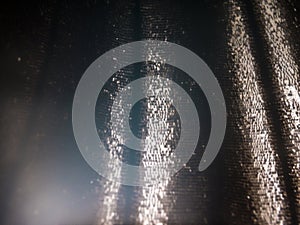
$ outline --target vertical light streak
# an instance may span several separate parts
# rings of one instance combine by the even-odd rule
[[[300,82],[299,67],[296,57],[297,49],[293,48],[290,41],[291,37],[289,34],[289,22],[285,19],[287,15],[284,10],[284,6],[277,1],[271,0],[264,0],[262,1],[257,1],[258,8],[257,10],[263,30],[263,34],[267,47],[271,71],[273,75],[272,80],[273,84],[277,91],[275,94],[276,100],[279,104],[279,111],[282,128],[284,143],[287,153],[287,161],[292,181],[292,186],[296,199],[296,207],[298,220],[300,221],[300,112],[300,99],[299,95],[300,91],[299,80]]]
[[[233,1],[229,1],[229,18],[230,24],[228,25],[230,34],[228,43],[230,52],[230,58],[232,61],[233,82],[237,92],[239,105],[242,118],[239,125],[240,132],[243,134],[242,148],[247,151],[249,149],[251,160],[243,159],[244,175],[249,182],[247,199],[248,198],[255,217],[254,220],[264,224],[286,224],[288,219],[283,213],[287,206],[284,200],[285,191],[282,187],[282,181],[279,175],[280,171],[279,160],[273,143],[272,132],[270,128],[270,122],[268,121],[265,102],[261,85],[259,81],[259,73],[251,48],[251,44],[241,5],[237,2]]]
[[[103,206],[97,215],[98,219],[98,224],[104,224],[111,225],[118,221],[119,217],[117,211],[117,206],[119,189],[121,184],[115,181],[114,178],[120,176],[122,165],[122,163],[119,157],[122,153],[122,147],[118,144],[123,142],[123,137],[119,135],[116,131],[118,129],[125,123],[124,119],[125,119],[122,107],[118,107],[115,112],[112,108],[110,113],[113,120],[118,122],[109,124],[109,129],[111,133],[110,137],[106,140],[107,145],[110,152],[110,158],[108,163],[111,172],[107,178],[104,184],[104,195]],[[117,107],[122,105],[121,102],[118,104],[116,104]],[[112,101],[114,99],[111,94]]]
[[[114,112],[111,108],[110,114],[112,119],[116,120],[116,123],[110,123],[107,130],[110,130],[110,138],[105,140],[111,155],[108,163],[111,169],[110,177],[99,185],[104,187],[103,193],[98,194],[100,199],[99,204],[99,208],[97,216],[97,220],[98,224],[114,224],[119,223],[122,219],[117,210],[118,206],[118,200],[123,197],[121,191],[120,193],[121,184],[114,181],[114,176],[119,176],[122,171],[121,164],[122,148],[117,144],[124,143],[124,137],[117,134],[117,130],[125,123],[124,119],[129,119],[124,117],[123,111],[121,106],[122,97],[119,102],[116,102],[117,109]],[[110,46],[117,46],[131,41],[134,36],[134,11],[135,5],[134,1],[123,1],[119,0],[113,2],[107,1],[106,6],[108,11],[108,15],[105,19],[107,22],[107,35],[104,35],[107,37],[105,45]],[[123,86],[121,82],[122,80],[132,76],[132,71],[125,68],[119,71],[115,79],[113,79],[114,85],[119,89]],[[110,94],[110,100],[111,102],[115,101],[115,97]]]
[[[149,82],[148,87],[145,91],[156,96],[155,90],[164,94],[152,100],[148,101],[147,108],[148,112],[147,117],[147,127],[149,136],[146,139],[146,153],[141,161],[146,168],[145,184],[153,180],[159,180],[158,184],[151,186],[146,186],[142,188],[142,194],[138,211],[138,223],[145,224],[168,224],[168,211],[171,207],[170,202],[166,208],[164,204],[164,198],[167,198],[166,194],[168,186],[170,182],[170,175],[165,165],[172,165],[175,159],[170,146],[164,146],[168,142],[174,142],[172,135],[161,132],[161,130],[168,130],[174,134],[176,127],[175,123],[167,120],[173,113],[170,107],[172,103],[164,101],[162,96],[169,97],[170,86],[164,82],[159,82],[160,78],[158,73],[168,73],[167,69],[162,69],[163,65],[155,61],[156,56],[154,52],[148,52],[148,60],[154,63],[148,65],[147,76],[156,75],[156,81]],[[175,20],[177,14],[180,15],[180,11],[176,11],[176,16],[167,14],[162,10],[160,2],[152,2],[142,1],[140,10],[141,16],[143,36],[150,39],[156,39],[174,42],[183,32],[181,21]],[[151,167],[151,164],[156,165]],[[171,38],[173,40],[167,40]],[[155,162],[152,162],[154,158]]]
[[[167,141],[172,141],[172,135],[168,135],[168,130],[174,128],[174,124],[167,119],[173,113],[171,109],[172,102],[167,102],[170,90],[169,84],[161,80],[159,75],[151,74],[161,70],[161,64],[154,61],[154,65],[150,64],[147,72],[149,76],[155,76],[155,78],[147,83],[147,87],[145,91],[154,98],[150,98],[147,103],[147,123],[148,135],[145,142],[146,153],[143,155],[142,163],[146,170],[144,180],[146,185],[142,190],[142,199],[138,210],[139,212],[138,218],[140,223],[145,225],[152,224],[164,224],[169,220],[162,201],[165,196],[170,177],[167,166],[172,164],[174,157],[171,151],[171,147],[167,145]],[[152,180],[156,180],[158,182],[154,185],[150,185]],[[152,53],[149,53],[149,61],[152,57]]]

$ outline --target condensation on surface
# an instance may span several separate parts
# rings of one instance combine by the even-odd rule
[[[107,225],[113,224],[120,219],[117,210],[119,194],[119,191],[121,184],[115,181],[115,177],[120,176],[122,167],[122,162],[120,158],[123,150],[119,143],[123,143],[124,141],[122,136],[118,134],[118,130],[125,122],[125,118],[122,112],[123,112],[121,105],[123,104],[117,104],[117,109],[111,109],[111,118],[117,123],[109,123],[110,137],[105,140],[108,149],[110,153],[110,157],[108,162],[109,172],[110,170],[109,176],[103,185],[104,193],[100,193],[104,196],[102,201],[103,207],[98,211],[97,218],[98,216],[97,223],[100,224],[109,224]],[[111,96],[111,100],[114,100],[113,96]]]
[[[186,2],[179,4],[175,1],[118,1],[56,1],[39,4],[24,3],[7,7],[3,4],[2,21],[4,25],[1,44],[4,68],[2,88],[4,92],[1,118],[2,150],[1,166],[4,224],[28,224],[33,225],[50,224],[142,224],[176,223],[181,224],[224,224],[296,224],[291,222],[292,209],[296,205],[299,219],[300,192],[299,125],[300,100],[299,95],[299,44],[298,37],[292,39],[290,35],[295,32],[290,20],[292,15],[282,11],[294,1],[259,0],[246,3],[247,7],[232,0],[227,5],[220,1],[198,1],[199,5]],[[98,176],[83,160],[74,141],[71,125],[71,106],[76,86],[83,72],[93,60],[108,50],[125,43],[144,39],[167,40],[188,47],[207,62],[220,82],[225,95],[228,111],[228,122],[227,133],[235,135],[225,137],[223,150],[209,170],[204,173],[184,172],[181,178],[175,177],[177,184],[165,177],[159,185],[142,188],[126,187]],[[115,158],[119,153],[112,139],[106,141],[112,152],[110,164],[112,174],[120,173],[120,165]],[[133,74],[131,70],[117,76],[112,85],[117,88],[121,87],[120,81]],[[261,72],[257,68],[267,67],[272,82],[261,82]],[[273,104],[278,109],[280,133],[271,129],[279,123],[268,107]],[[166,120],[168,104],[159,109],[163,118],[159,125],[172,127]],[[228,24],[228,32],[210,22],[216,17]],[[282,161],[286,161],[289,169],[284,175],[277,155],[285,151]],[[161,177],[161,168],[155,173],[145,176],[145,181]],[[144,157],[142,163],[147,166],[148,159],[155,153],[150,151]],[[222,47],[222,32],[227,32],[229,39]],[[265,93],[268,87],[274,94],[266,102]],[[147,106],[149,112],[158,105],[150,100]],[[263,35],[263,50],[257,43]],[[229,49],[228,60],[221,58]],[[287,194],[285,188],[292,187],[292,194]],[[98,180],[99,184],[90,185],[90,180]],[[149,74],[157,70],[154,66],[149,68]],[[283,185],[285,177],[293,181]],[[147,129],[155,133],[149,122]],[[224,70],[225,64],[230,66],[230,71]],[[147,120],[156,119],[148,115]],[[154,144],[149,140],[149,148]],[[224,161],[226,171],[222,171]],[[222,180],[215,184],[213,180]],[[158,155],[157,160],[164,160]],[[117,128],[110,126],[111,131]]]
[[[174,155],[172,151],[171,146],[166,143],[170,142],[174,142],[174,138],[172,134],[176,128],[176,124],[172,121],[167,121],[171,114],[175,114],[174,110],[171,109],[172,102],[166,101],[169,97],[170,88],[168,84],[162,81],[159,75],[155,79],[147,82],[145,92],[152,97],[148,101],[146,107],[147,114],[146,119],[148,134],[145,141],[145,148],[146,152],[143,156],[142,160],[142,164],[145,168],[145,175],[144,179],[146,186],[142,188],[142,195],[138,210],[138,219],[141,224],[163,224],[167,222],[168,218],[163,205],[162,200],[165,196],[167,187],[171,176],[169,168],[165,167],[171,166],[174,161]],[[155,75],[154,71],[160,71],[161,66],[159,62],[153,62],[155,63],[148,66],[147,76],[153,76]],[[151,61],[152,55],[154,53],[148,52],[148,60]],[[153,180],[158,181],[155,185],[151,185]],[[171,132],[171,136],[167,134]]]
[[[125,120],[130,118],[124,118],[122,106],[121,102],[115,104],[116,108],[114,110],[111,106],[108,108],[110,116],[117,123],[109,123],[106,132],[110,132],[109,138],[105,139],[104,141],[110,153],[110,159],[108,163],[111,173],[109,178],[100,181],[99,186],[101,191],[99,191],[99,204],[96,222],[98,224],[114,224],[123,223],[124,218],[120,215],[119,208],[120,199],[123,200],[124,196],[122,192],[122,185],[114,180],[114,176],[118,176],[122,171],[122,155],[123,149],[119,144],[124,142],[124,137],[117,132],[120,127],[125,123]],[[133,13],[135,6],[132,1],[125,2],[117,1],[114,3],[107,1],[107,7],[110,8],[106,20],[107,22],[106,27],[110,32],[110,33],[105,40],[108,46],[118,46],[125,43],[133,41],[134,32],[133,25]],[[124,80],[133,75],[133,71],[130,71],[127,67],[118,72],[116,77],[112,81],[111,86],[117,88],[113,91],[117,92],[121,89],[123,85],[121,81]],[[114,102],[116,93],[110,93],[109,98],[109,102]],[[131,53],[127,53],[129,58]]]
[[[228,44],[230,53],[229,57],[232,62],[231,71],[233,75],[232,79],[237,97],[237,109],[243,116],[239,118],[238,124],[238,128],[243,137],[240,144],[242,148],[237,151],[248,151],[247,157],[241,158],[239,162],[243,168],[244,172],[242,176],[247,180],[248,187],[247,192],[247,200],[253,211],[254,216],[253,221],[262,224],[286,224],[289,218],[285,214],[287,207],[284,197],[286,196],[282,180],[279,160],[276,151],[279,151],[274,144],[273,136],[268,119],[263,91],[260,81],[260,74],[252,51],[250,38],[242,8],[243,6],[235,1],[229,1],[229,22],[228,26],[229,36]],[[244,152],[238,152],[235,154],[241,154],[245,156]]]
[[[292,188],[295,195],[295,203],[298,220],[300,220],[300,99],[299,95],[300,91],[299,84],[300,79],[299,72],[299,62],[296,55],[298,50],[292,45],[293,41],[289,30],[292,26],[291,21],[287,20],[287,12],[281,2],[272,0],[264,0],[262,1],[257,1],[257,12],[260,20],[265,43],[266,43],[267,52],[270,65],[269,65],[272,75],[272,80],[274,88],[274,93],[277,104],[282,128],[283,138],[287,161],[292,182]]]
[[[168,186],[170,184],[172,175],[166,167],[172,165],[175,159],[170,145],[166,145],[166,143],[174,142],[174,137],[172,137],[172,133],[176,129],[176,125],[174,121],[167,120],[173,113],[171,107],[172,102],[166,102],[162,96],[169,97],[170,87],[164,82],[160,82],[159,71],[162,71],[161,67],[161,63],[155,61],[156,56],[154,52],[148,52],[148,60],[154,63],[147,66],[147,76],[156,76],[156,80],[152,80],[148,83],[148,87],[145,91],[154,96],[159,92],[163,94],[158,98],[148,101],[147,106],[148,113],[147,118],[147,127],[149,135],[146,139],[146,145],[147,153],[143,156],[142,163],[146,169],[146,173],[144,179],[146,184],[153,180],[160,180],[156,185],[142,187],[138,210],[138,223],[146,225],[151,224],[168,224],[169,219],[168,214],[172,207],[172,203],[166,200],[167,196]],[[159,2],[151,2],[141,1],[141,9],[142,32],[143,36],[152,39],[157,39],[170,41],[168,37],[177,38],[177,33],[183,30],[178,20],[175,29],[175,24],[171,23],[173,15],[165,15],[163,10],[160,9]],[[163,134],[162,129],[170,131],[171,135]],[[153,158],[155,161],[155,167],[151,166]],[[172,71],[163,70],[165,74]]]

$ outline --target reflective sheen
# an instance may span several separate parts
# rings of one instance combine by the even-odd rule
[[[229,38],[228,44],[230,53],[229,60],[233,62],[230,69],[233,76],[232,80],[235,88],[236,100],[238,108],[232,108],[235,116],[239,114],[244,116],[237,118],[237,124],[239,131],[243,136],[236,154],[244,155],[246,157],[239,157],[239,162],[244,171],[243,178],[247,181],[243,184],[247,186],[247,200],[249,205],[253,210],[253,219],[262,224],[284,224],[288,223],[288,215],[284,215],[288,205],[284,198],[286,194],[282,179],[280,176],[281,172],[281,168],[277,153],[278,149],[274,142],[274,135],[270,126],[270,122],[267,115],[265,97],[261,81],[261,73],[257,65],[252,49],[253,43],[250,42],[249,31],[246,22],[244,7],[239,1],[229,1],[230,23],[228,24]]]
[[[300,136],[300,99],[299,95],[300,91],[299,80],[300,82],[299,67],[299,49],[297,44],[292,45],[294,36],[297,33],[292,33],[292,29],[300,28],[292,24],[298,20],[287,15],[289,12],[285,3],[280,1],[266,0],[262,1],[257,1],[257,13],[261,24],[264,39],[266,47],[270,72],[272,73],[272,82],[274,89],[274,97],[277,103],[281,125],[281,129],[285,155],[292,187],[293,196],[295,199],[295,204],[298,221],[300,221]],[[297,40],[300,37],[296,36]]]

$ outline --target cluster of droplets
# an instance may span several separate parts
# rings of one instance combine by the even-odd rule
[[[146,185],[142,191],[142,198],[139,208],[139,221],[143,224],[162,224],[167,221],[168,217],[164,209],[163,203],[162,201],[165,195],[166,189],[170,180],[170,170],[165,167],[172,166],[174,160],[174,156],[172,152],[171,146],[166,143],[172,141],[172,132],[168,132],[175,124],[167,120],[173,112],[171,107],[172,102],[168,97],[170,94],[170,84],[164,80],[160,79],[160,76],[156,76],[155,79],[148,81],[146,91],[149,96],[152,96],[147,103],[147,125],[148,135],[145,141],[145,148],[146,152],[143,156],[142,163],[145,168],[145,175],[144,180]],[[153,71],[160,71],[161,63],[156,63],[148,65],[148,75],[151,76]],[[153,186],[153,180],[155,184]]]
[[[262,1],[257,1],[258,8],[257,12],[264,29],[263,31],[264,39],[267,47],[271,72],[274,76],[272,78],[273,85],[276,89],[275,97],[278,103],[280,121],[282,125],[283,143],[286,150],[286,158],[288,166],[289,174],[291,178],[296,206],[298,221],[300,220],[300,177],[299,173],[300,169],[300,101],[299,92],[300,94],[299,82],[300,78],[299,71],[299,59],[297,62],[297,52],[299,55],[299,49],[292,46],[290,41],[293,37],[289,34],[293,26],[292,21],[287,21],[287,10],[280,1],[264,0]]]
[[[278,155],[277,155],[273,137],[267,115],[266,105],[261,85],[259,71],[251,49],[251,43],[245,21],[245,16],[240,2],[229,1],[230,13],[231,11],[229,28],[230,34],[229,39],[230,59],[233,64],[232,71],[234,75],[233,80],[235,86],[238,87],[236,91],[239,98],[238,110],[243,116],[238,123],[240,132],[244,137],[241,143],[243,149],[249,149],[250,162],[244,157],[240,159],[241,166],[244,167],[245,176],[250,184],[248,188],[247,198],[256,218],[263,223],[268,224],[284,224],[287,222],[283,212],[287,206],[284,197],[285,193],[282,187],[282,181],[278,173],[280,168]]]

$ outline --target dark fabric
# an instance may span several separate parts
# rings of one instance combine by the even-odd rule
[[[300,224],[300,146],[299,23],[299,2],[278,0],[236,1],[137,1],[91,1],[4,2],[1,7],[1,52],[0,56],[1,74],[1,203],[2,224],[12,225],[95,224],[202,224]],[[105,52],[122,44],[143,39],[156,39],[177,43],[193,51],[205,61],[214,73],[223,91],[227,108],[227,130],[221,150],[211,166],[204,173],[197,170],[202,151],[198,150],[190,163],[166,184],[151,189],[118,185],[101,177],[89,167],[80,154],[73,135],[72,126],[72,103],[76,87],[84,71],[94,60]],[[135,68],[129,67],[116,77],[120,79],[133,76]],[[175,73],[172,69],[167,72]]]

